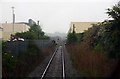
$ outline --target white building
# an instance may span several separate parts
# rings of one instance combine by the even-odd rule
[[[29,31],[30,26],[26,25],[28,24],[22,23],[15,23],[13,26],[13,23],[6,23],[2,24],[2,27],[0,28],[3,28],[2,31],[3,40],[9,40],[11,35],[12,34],[16,34],[14,33],[21,32],[19,33]]]
[[[88,30],[88,28],[92,27],[92,24],[97,24],[99,22],[71,22],[69,31],[68,32],[68,33],[72,33],[73,32],[73,28],[74,26],[74,31],[77,33],[81,33],[85,31],[86,30]]]

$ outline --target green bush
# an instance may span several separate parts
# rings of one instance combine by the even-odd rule
[[[4,68],[7,69],[8,72],[13,72],[15,65],[17,62],[17,60],[9,53],[3,53],[2,56],[3,68],[4,70]]]
[[[77,36],[78,42],[81,43],[83,41],[84,33],[80,33],[76,34]]]
[[[103,53],[104,51],[103,45],[99,44],[98,44],[94,47],[94,51]]]
[[[77,37],[75,33],[69,33],[67,37],[67,42],[68,44],[77,42]]]
[[[39,25],[34,24],[34,25],[30,27],[29,31],[21,33],[16,33],[15,36],[17,37],[21,37],[21,38],[33,40],[34,39],[49,39],[49,37],[45,35],[43,34],[45,34],[42,30]]]

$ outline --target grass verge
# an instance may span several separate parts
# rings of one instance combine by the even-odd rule
[[[67,48],[67,49],[71,56],[71,59],[75,68],[77,69],[75,70],[78,70],[81,75],[81,76],[86,77],[110,77],[110,76],[114,70],[116,66],[117,62],[115,59],[109,59],[104,53],[100,51],[101,52],[96,52],[90,49],[87,45],[88,44],[70,44],[72,45],[68,45]]]
[[[2,62],[3,62],[2,71],[2,76],[3,78],[18,77],[27,77],[29,73],[35,69],[45,58],[46,56],[50,54],[50,52],[54,51],[54,46],[48,47],[47,47],[44,49],[39,49],[35,44],[31,43],[30,42],[27,52],[21,54],[17,57],[13,57],[11,53],[12,52],[7,51],[9,52],[4,52],[4,49],[2,55],[3,55]],[[5,45],[2,46],[5,47]]]

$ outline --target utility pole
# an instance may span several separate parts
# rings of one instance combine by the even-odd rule
[[[75,33],[75,24],[73,24],[73,33]]]
[[[12,11],[13,19],[13,32],[14,34],[14,30],[15,18],[14,7],[12,5],[11,9],[12,7]]]

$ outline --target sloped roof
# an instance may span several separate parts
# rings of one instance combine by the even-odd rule
[[[88,29],[88,28],[92,27],[92,24],[97,24],[99,22],[71,22],[69,31],[68,32],[68,33],[72,33],[73,31],[73,24],[75,28],[75,32],[77,33],[81,33]]]
[[[25,24],[29,26],[30,26],[29,23],[23,22],[18,22],[14,24]]]

